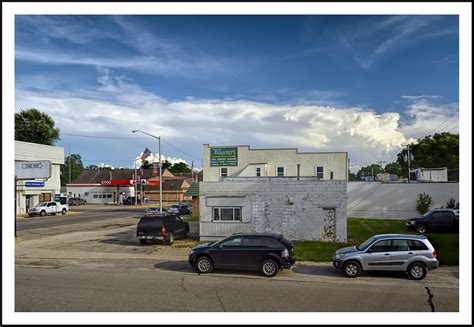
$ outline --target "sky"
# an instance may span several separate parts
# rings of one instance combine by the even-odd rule
[[[193,15],[59,15],[16,15],[15,23],[15,112],[34,107],[50,115],[61,132],[60,139],[55,145],[65,147],[65,154],[79,153],[85,166],[107,164],[117,167],[131,167],[147,146],[157,158],[158,140],[131,130],[141,130],[161,138],[161,155],[174,161],[183,160],[197,168],[202,165],[202,145],[249,145],[253,148],[297,147],[300,151],[349,152],[351,172],[356,172],[360,167],[380,161],[393,162],[404,144],[437,132],[459,133],[459,21],[456,15]]]

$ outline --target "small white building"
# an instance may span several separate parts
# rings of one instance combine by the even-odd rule
[[[204,172],[203,181],[219,181],[223,177],[294,177],[298,176],[317,177],[322,180],[348,180],[348,152],[299,152],[297,148],[281,148],[251,149],[249,145],[227,146],[211,146],[208,144],[203,144],[203,166]]]
[[[16,209],[17,214],[26,214],[28,209],[41,202],[48,201],[53,201],[59,198],[61,189],[60,180],[60,165],[64,164],[64,148],[20,141],[15,141],[15,163],[19,162],[38,161],[51,161],[51,178],[44,180],[17,180]]]
[[[447,167],[443,167],[439,168],[423,168],[411,169],[410,172],[410,179],[412,180],[424,182],[447,182],[448,178]]]

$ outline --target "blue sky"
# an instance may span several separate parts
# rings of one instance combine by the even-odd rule
[[[202,144],[248,144],[254,147],[294,147],[311,151],[348,151],[354,168],[382,160],[391,162],[402,144],[430,133],[445,131],[458,132],[459,92],[459,29],[457,16],[407,15],[344,16],[340,15],[310,16],[301,15],[247,16],[218,15],[214,16],[99,16],[16,15],[15,36],[16,111],[33,106],[51,115],[62,132],[58,145],[81,155],[85,165],[106,163],[118,167],[132,166],[133,159],[147,147],[155,153],[157,141],[131,133],[132,128],[163,136],[162,154],[200,166]],[[120,139],[81,137],[65,134],[124,138]]]

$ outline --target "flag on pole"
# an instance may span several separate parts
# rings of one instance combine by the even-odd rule
[[[147,158],[152,153],[146,146],[146,148],[143,153],[141,157],[141,160],[143,160]]]

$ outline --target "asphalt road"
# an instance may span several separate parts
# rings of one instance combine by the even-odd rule
[[[352,312],[356,311],[375,312],[402,312],[459,311],[459,267],[443,267],[429,272],[427,277],[421,281],[408,280],[403,273],[366,273],[354,279],[342,278],[329,263],[300,262],[290,270],[280,271],[275,278],[264,278],[257,272],[238,272],[218,271],[205,275],[198,275],[186,261],[190,246],[195,240],[176,240],[173,246],[157,244],[141,246],[135,235],[138,213],[144,209],[96,208],[77,215],[33,218],[26,229],[19,231],[15,251],[15,310],[21,312],[35,311],[56,312],[119,312],[163,311],[180,312],[194,311],[199,312]],[[197,233],[198,223],[192,222],[191,233]],[[46,227],[32,224],[34,220],[40,220]],[[55,220],[67,223],[54,226]]]

